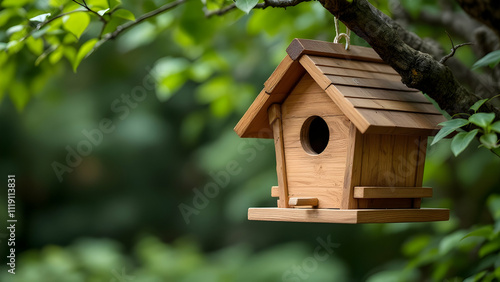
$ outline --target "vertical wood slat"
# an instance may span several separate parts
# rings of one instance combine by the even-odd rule
[[[276,165],[278,184],[278,192],[279,196],[278,203],[278,208],[289,208],[288,189],[284,148],[283,133],[282,120],[281,109],[281,105],[277,104],[272,104],[268,110],[269,122],[273,130],[276,158]]]
[[[360,132],[351,121],[349,129],[349,139],[347,155],[346,162],[346,169],[344,179],[341,204],[341,209],[354,209],[358,208],[358,200],[354,198],[354,187],[359,185],[360,180],[361,176],[361,166],[363,142],[363,138]]]
[[[415,186],[418,187],[422,187],[425,161],[426,156],[427,142],[428,137],[426,136],[421,136],[418,148],[419,148],[418,154],[417,167],[415,178]],[[417,199],[413,199],[412,207],[415,208],[420,208],[421,206],[421,198],[415,198]]]

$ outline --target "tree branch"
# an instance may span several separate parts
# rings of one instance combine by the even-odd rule
[[[498,0],[456,0],[460,5],[464,11],[466,11],[470,16],[489,27],[494,31],[500,36],[500,11],[499,7]]]
[[[391,10],[394,17],[397,22],[424,22],[432,26],[443,26],[454,35],[468,41],[475,42],[473,50],[477,57],[479,58],[494,50],[499,48],[498,37],[488,28],[474,20],[466,14],[453,11],[451,5],[444,5],[444,10],[439,14],[430,13],[424,10],[420,11],[419,17],[415,19],[405,10],[399,2],[394,2],[391,6]],[[493,69],[493,73],[478,73],[473,71],[459,60],[452,58],[446,62],[459,81],[476,93],[486,98],[494,96],[500,92],[500,84],[498,83],[500,76],[500,68]],[[429,52],[437,61],[445,55],[438,42],[430,38],[422,39],[415,37],[425,45],[429,45],[436,46],[434,54]],[[426,52],[418,48],[421,44],[404,40],[405,36],[400,34],[411,33],[402,27],[398,33],[408,45],[417,50]]]
[[[450,53],[439,60],[439,63],[444,64],[449,58],[453,57],[457,49],[464,46],[469,45],[473,45],[473,43],[471,42],[463,43],[455,46],[453,42],[452,38],[448,32],[446,32],[450,40],[452,46],[451,53]]]
[[[416,50],[404,42],[411,40],[422,42],[416,35],[401,31],[401,27],[388,17],[374,7],[365,0],[355,0],[351,2],[347,0],[318,0],[326,9],[340,20],[350,29],[368,42],[377,53],[401,75],[403,83],[410,87],[419,89],[435,100],[441,108],[451,115],[459,113],[467,113],[469,109],[479,98],[470,92],[457,81],[449,68],[439,62],[430,55]],[[487,103],[482,110],[495,113],[500,118],[500,111]],[[411,37],[404,39],[404,35]],[[402,32],[403,38],[399,37]]]
[[[73,0],[71,1],[79,5],[84,8],[89,12],[92,13],[97,16],[100,20],[102,22],[105,24],[107,23],[107,20],[101,15],[97,12],[91,9],[90,8],[85,1],[86,0],[82,0],[82,3],[79,2],[75,0]]]
[[[284,8],[288,7],[295,6],[303,2],[308,2],[314,0],[265,0],[264,3],[259,3],[253,8],[256,9],[265,9],[268,7],[280,8]],[[218,10],[209,11],[204,8],[205,17],[209,18],[213,16],[218,16],[223,15],[237,8],[235,4],[234,3],[229,5]]]
[[[179,0],[166,4],[158,8],[139,17],[134,21],[126,23],[117,27],[115,31],[106,35],[96,46],[98,46],[107,41],[113,39],[117,37],[122,33],[132,27],[148,19],[156,16],[162,13],[172,9],[188,1],[189,0]]]

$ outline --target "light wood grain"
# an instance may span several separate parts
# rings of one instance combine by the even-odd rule
[[[343,68],[339,68],[327,66],[316,66],[321,70],[324,75],[340,76],[347,77],[364,78],[381,79],[385,80],[401,82],[401,77],[397,74],[391,74],[375,72],[371,72],[364,70],[359,70]],[[301,60],[305,57],[305,55]]]
[[[416,187],[416,178],[419,150],[420,136],[398,135],[389,135],[365,134],[363,137],[363,151],[361,172],[361,176],[359,186],[398,187]],[[409,197],[400,199],[358,199],[358,208],[409,208],[413,207],[413,201]]]
[[[374,99],[395,101],[410,102],[415,102],[422,103],[431,104],[431,102],[427,100],[423,94],[419,92],[413,92],[392,90],[369,88],[362,88],[354,86],[349,86],[337,85],[336,88],[342,93],[344,97],[351,98],[355,98]]]
[[[304,197],[300,198],[296,197],[293,197],[289,198],[289,206],[294,206],[292,207],[299,206],[311,206],[313,207],[318,206],[318,199],[314,197]]]
[[[382,209],[378,210],[370,209],[349,209],[345,210],[331,209],[299,209],[261,208],[250,208],[248,211],[248,220],[273,221],[308,222],[325,223],[345,223],[349,224],[366,223],[385,223],[408,222],[418,222],[445,221],[449,220],[449,209],[394,209],[390,210]]]
[[[320,56],[308,55],[315,65],[320,66],[332,67],[336,68],[347,69],[361,70],[363,71],[381,73],[395,75],[399,75],[392,67],[384,63],[364,62],[365,61],[347,60],[338,58],[324,57]]]
[[[417,187],[421,187],[423,183],[423,178],[425,161],[426,157],[427,143],[428,137],[426,136],[421,136],[419,140],[419,144],[418,148],[419,148],[417,160],[417,169],[415,177],[415,186]],[[420,208],[421,204],[421,198],[417,198],[413,199],[413,208]]]
[[[294,39],[287,49],[288,54],[294,61],[304,55],[316,55],[328,57],[333,57],[351,60],[371,61],[378,62],[383,62],[379,55],[371,48],[356,46],[351,46],[350,50],[345,50],[344,44],[338,44],[329,42],[303,39]]]
[[[284,118],[301,117],[307,118],[313,115],[323,116],[328,115],[334,116],[335,115],[344,115],[338,107],[325,93],[318,85],[309,74],[305,74],[295,88],[292,90],[291,94],[287,97],[286,102],[282,106],[282,113]],[[307,102],[307,106],[303,105]]]
[[[301,57],[299,61],[300,63],[319,86],[323,90],[327,88],[331,83],[330,79],[326,76],[325,76],[323,72],[319,67],[315,65],[313,61],[307,55],[302,57]]]
[[[292,189],[289,189],[289,198],[295,197],[299,198],[304,197],[314,197],[319,199],[318,204],[318,208],[325,208],[340,207],[340,205],[342,194],[342,189],[338,187],[333,187],[331,186],[327,187],[309,186],[311,187],[305,185],[301,186],[296,186]]]
[[[369,126],[365,129],[364,133],[379,134],[394,134],[417,135],[427,136],[434,135],[438,132],[439,128],[438,124],[446,119],[441,115],[416,113],[369,109],[361,108],[356,108],[356,113],[364,118],[368,122]]]
[[[344,175],[349,122],[332,100],[324,93],[309,75],[305,75],[282,105],[284,140],[284,145],[286,153],[286,162],[288,182],[288,189],[290,197],[318,197],[320,208],[339,208]],[[301,142],[301,130],[307,119],[312,116],[319,116],[324,119],[329,128],[330,136],[329,143],[323,152],[318,155],[310,155],[304,149]]]
[[[271,94],[288,94],[289,92],[295,85],[299,80],[301,76],[305,74],[305,71],[298,61],[294,61],[287,55],[276,68],[268,79],[264,84],[264,89],[266,93]]]
[[[286,99],[286,95],[282,94],[276,94],[270,95],[266,93],[264,89],[263,89],[253,102],[233,130],[241,137],[244,138],[265,138],[269,139],[273,138],[272,129],[268,121],[267,109],[274,103],[280,103]]]
[[[326,90],[326,94],[330,97],[346,116],[350,121],[354,123],[357,129],[364,133],[375,121],[369,121],[362,115],[358,111],[343,95],[340,91],[339,91],[331,84]]]
[[[321,94],[323,89],[334,103],[334,107],[339,110],[351,120],[362,133],[422,135],[435,135],[439,129],[437,125],[445,119],[418,90],[409,88],[394,78],[398,76],[390,71],[391,67],[380,63],[373,63],[345,60],[344,55],[340,55],[337,59],[315,56],[306,54],[296,61],[287,56],[277,68],[265,84],[264,90],[260,93],[234,129],[240,137],[267,138],[272,137],[267,115],[267,108],[274,103],[282,104],[292,90],[314,94]],[[317,108],[320,115],[328,112],[324,96],[316,96],[317,99],[308,100],[312,108]],[[307,71],[308,75],[318,85],[301,83],[301,79]],[[342,76],[342,72],[347,75],[360,77]],[[346,68],[352,63],[353,69]],[[266,91],[273,94],[267,96]],[[295,103],[300,103],[299,98]],[[344,51],[334,49],[339,52]]]
[[[373,99],[347,98],[348,101],[352,103],[355,108],[361,108],[381,110],[420,113],[438,115],[442,115],[432,104],[426,103],[404,102],[400,101],[396,101]]]
[[[358,201],[353,196],[354,192],[353,191],[354,187],[359,184],[361,175],[361,167],[363,147],[363,137],[360,132],[353,123],[350,123],[349,129],[349,133],[348,146],[346,160],[346,170],[344,175],[344,179],[342,195],[341,209],[354,209],[358,207]]]
[[[414,92],[420,92],[417,89],[409,88],[401,82],[381,79],[363,78],[344,77],[340,76],[325,75],[325,77],[329,79],[332,84],[337,85],[343,85],[360,87],[367,88],[371,88],[382,89],[403,91]]]
[[[276,160],[276,167],[278,183],[278,192],[279,196],[278,205],[279,208],[285,208],[289,207],[288,202],[288,187],[286,161],[284,145],[283,140],[283,131],[281,113],[281,106],[278,104],[272,104],[268,110],[269,118],[271,122],[273,128],[275,148]]]
[[[271,191],[271,197],[279,197],[279,187],[277,186],[272,186]]]
[[[378,187],[373,186],[369,187],[354,187],[354,198],[415,198],[432,197],[432,188],[426,187],[421,188],[417,187]]]

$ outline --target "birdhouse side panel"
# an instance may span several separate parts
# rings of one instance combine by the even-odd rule
[[[426,137],[403,135],[385,135],[367,134],[363,136],[363,148],[361,164],[360,186],[391,187],[421,187],[422,183],[423,169],[423,164],[425,160],[426,141]],[[420,199],[407,198],[395,199],[358,199],[358,208],[411,208],[420,206]]]
[[[307,73],[297,85],[282,105],[283,131],[283,136],[287,174],[288,192],[290,198],[299,197],[312,197],[318,199],[318,208],[339,208],[341,203],[344,177],[346,165],[347,148],[349,131],[349,122],[338,107]]]

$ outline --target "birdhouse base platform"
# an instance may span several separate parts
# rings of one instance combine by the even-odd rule
[[[345,223],[349,224],[366,223],[385,223],[414,222],[445,221],[449,220],[449,209],[436,209],[432,208],[416,209],[329,209],[307,208],[248,208],[248,220],[269,221],[309,222],[326,223]]]

